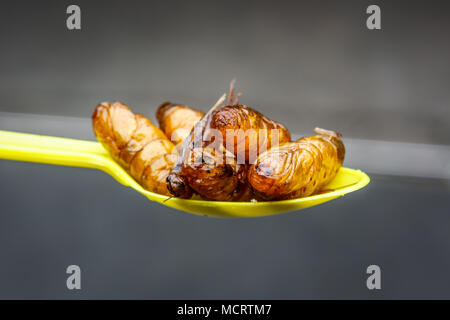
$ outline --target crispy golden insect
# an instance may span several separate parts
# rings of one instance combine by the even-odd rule
[[[235,160],[235,156],[229,152],[220,144],[208,140],[211,118],[215,111],[225,101],[225,95],[223,95],[211,110],[196,124],[181,148],[180,155],[176,164],[167,178],[167,185],[169,190],[173,196],[183,198],[189,198],[195,193],[208,200],[231,201],[238,199],[243,201],[241,197],[249,191],[243,182],[244,166],[238,164]]]
[[[345,149],[344,145],[340,139],[341,135],[335,132],[322,129],[316,128],[318,135],[302,138],[294,142],[287,142],[274,147],[259,155],[256,162],[250,166],[248,173],[248,180],[255,193],[267,200],[278,200],[298,198],[311,195],[319,191],[329,183],[336,175],[344,160],[345,153]]]
[[[199,153],[191,149],[188,151],[187,160],[183,167],[183,176],[187,184],[198,194],[204,199],[208,200],[227,201],[236,201],[236,199],[240,199],[246,187],[243,182],[244,166],[237,164],[233,154],[224,149],[220,149],[205,147]]]
[[[248,201],[255,197],[248,185],[246,178],[248,165],[253,153],[255,161],[257,153],[273,145],[290,140],[290,133],[284,126],[269,119],[258,112],[246,106],[238,104],[240,92],[233,101],[235,79],[230,84],[227,106],[219,108],[225,99],[225,94],[216,104],[202,119],[188,138],[185,145],[183,145],[180,158],[168,178],[168,188],[175,197],[190,197],[192,192],[197,193],[203,198],[211,200],[232,201]]]
[[[257,155],[269,149],[273,146],[282,143],[290,141],[291,137],[288,129],[279,123],[268,118],[259,112],[245,105],[238,104],[238,94],[234,104],[225,106],[219,110],[212,116],[211,125],[212,128],[219,130],[222,138],[223,146],[236,155],[239,162],[248,164],[255,162]],[[228,103],[231,103],[234,89],[234,81],[231,85]]]
[[[188,137],[190,132],[196,123],[203,117],[204,113],[184,105],[174,104],[165,101],[157,110],[156,115],[160,128],[171,141],[177,146],[181,147],[182,142]]]
[[[170,171],[173,167],[177,159],[177,153],[173,144],[160,129],[153,125],[147,118],[142,115],[133,113],[129,107],[119,102],[110,103],[104,102],[97,106],[93,113],[92,118],[93,128],[97,138],[109,152],[114,159],[140,184],[147,190],[158,193],[168,195],[170,194],[167,188],[166,179]]]

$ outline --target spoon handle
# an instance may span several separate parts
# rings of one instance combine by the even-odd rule
[[[97,142],[64,138],[38,135],[34,134],[22,133],[0,130],[0,159],[16,160],[51,164],[71,166],[95,168],[104,170],[106,161],[110,161],[107,154],[106,150]]]

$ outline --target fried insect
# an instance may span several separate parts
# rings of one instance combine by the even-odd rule
[[[233,101],[235,79],[230,85],[226,107],[218,108],[224,102],[225,96],[205,115],[188,138],[186,143],[182,148],[181,156],[168,178],[168,188],[175,197],[190,197],[193,192],[208,200],[235,201],[248,201],[255,197],[246,180],[247,168],[253,154],[253,161],[258,153],[276,144],[290,140],[290,133],[284,126],[267,118],[260,113],[246,106],[239,104],[240,92]]]
[[[198,194],[203,198],[208,200],[227,201],[234,201],[240,198],[245,188],[243,181],[244,170],[244,166],[237,164],[233,154],[224,149],[220,149],[205,147],[199,152],[192,150],[188,151],[187,161],[183,167],[183,176],[187,184]]]
[[[222,145],[208,139],[210,135],[210,124],[212,116],[225,100],[225,94],[218,101],[204,116],[195,126],[183,144],[178,160],[171,172],[167,178],[167,187],[173,196],[183,198],[189,198],[194,194],[198,194],[203,198],[209,200],[226,201],[241,200],[243,194],[248,194],[246,186],[243,183],[244,166],[238,164],[235,160],[234,155],[226,150]]]
[[[302,138],[294,142],[287,142],[274,147],[259,155],[255,164],[251,165],[248,172],[248,180],[255,193],[267,200],[277,200],[290,199],[307,196],[315,193],[319,191],[329,183],[336,175],[344,160],[345,154],[345,148],[340,138],[340,134],[332,131],[316,128],[318,135]]]
[[[177,159],[177,153],[173,144],[160,129],[153,125],[147,118],[140,114],[134,114],[129,107],[119,102],[110,103],[104,102],[97,106],[93,113],[92,118],[93,127],[96,137],[108,151],[115,160],[140,184],[146,189],[150,191],[166,195],[170,194],[166,185],[166,179],[170,171],[173,167]]]
[[[196,123],[203,117],[204,113],[186,106],[185,105],[173,104],[169,102],[165,102],[157,109],[156,116],[160,128],[171,141],[177,146],[181,147],[182,142],[188,137],[190,132]]]
[[[236,155],[238,162],[247,164],[255,162],[257,156],[263,152],[278,144],[290,141],[291,137],[288,129],[279,123],[268,118],[259,112],[248,107],[249,106],[237,104],[239,95],[235,100],[236,104],[228,105],[220,109],[213,115],[211,123],[212,128],[219,130],[222,138],[223,146]],[[230,91],[229,104],[231,101],[234,83],[232,83]]]

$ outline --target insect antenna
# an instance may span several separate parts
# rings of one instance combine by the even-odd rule
[[[242,94],[240,91],[236,96],[235,100],[234,101],[233,105],[238,105],[239,103],[239,99]]]
[[[228,95],[227,104],[231,104],[233,99],[234,93],[235,88],[236,78],[233,78],[230,83],[230,86]]]
[[[223,94],[218,100],[215,104],[204,116],[199,122],[203,121],[205,121],[199,125],[202,126],[198,128],[195,136],[194,139],[202,139],[202,141],[204,137],[208,137],[208,136],[210,132],[210,127],[206,126],[212,115],[215,110],[222,105],[226,98],[226,94]]]
[[[175,197],[173,195],[165,199],[162,203],[164,203],[173,198]]]
[[[330,136],[338,138],[343,137],[341,136],[343,135],[338,132],[324,129],[317,127],[313,130],[318,134]]]
[[[206,124],[214,111],[224,102],[226,98],[226,94],[224,93],[215,104],[202,118],[202,119],[195,124],[189,135],[183,143],[182,145],[181,152],[178,159],[177,163],[184,160],[187,150],[189,149],[188,146],[191,142],[194,146],[197,144],[202,142],[203,136],[203,132],[205,128]]]

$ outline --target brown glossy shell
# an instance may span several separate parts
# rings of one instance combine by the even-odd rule
[[[221,201],[234,201],[237,199],[242,199],[242,196],[247,190],[244,185],[244,166],[237,165],[234,155],[223,148],[221,144],[213,143],[204,138],[208,135],[210,127],[210,123],[213,112],[211,111],[202,118],[198,128],[191,133],[182,146],[179,159],[172,170],[167,179],[168,187],[172,195],[182,198],[189,198],[194,194],[198,194],[202,199]]]
[[[188,137],[191,130],[198,121],[203,117],[204,113],[200,111],[191,108],[184,105],[173,104],[169,102],[165,102],[159,107],[156,113],[156,117],[160,128],[171,141],[177,146],[181,147],[182,142]]]
[[[267,118],[260,113],[243,105],[229,105],[207,114],[203,120],[203,128],[201,134],[201,140],[200,152],[194,152],[193,134],[190,135],[181,152],[181,156],[168,178],[169,189],[174,196],[185,198],[197,192],[203,199],[225,201],[248,201],[256,197],[247,183],[246,177],[250,155],[260,152],[258,145],[265,150],[273,145],[290,140],[290,133],[284,126]],[[250,134],[233,136],[230,149],[226,137],[229,129],[244,132],[250,128]],[[214,130],[218,131],[223,139],[217,140],[212,133]],[[277,140],[272,140],[273,133],[277,133]],[[242,160],[238,157],[243,154]]]
[[[237,164],[232,154],[223,149],[218,149],[205,147],[198,153],[194,150],[190,150],[187,156],[187,160],[183,164],[183,175],[190,187],[204,199],[208,200],[227,201],[232,201],[240,198],[243,192],[243,184],[244,166]]]
[[[345,149],[343,143],[339,138],[321,134],[313,136],[302,138],[294,142],[284,143],[274,147],[258,156],[256,163],[250,166],[248,173],[248,180],[255,193],[267,200],[277,200],[297,198],[311,195],[318,192],[330,182],[336,175],[343,162],[345,154]]]
[[[97,106],[92,116],[93,129],[97,138],[109,152],[114,159],[139,183],[147,190],[158,193],[168,195],[170,194],[166,186],[166,179],[170,171],[173,167],[177,159],[177,155],[176,150],[173,144],[160,129],[153,125],[147,118],[142,115],[133,113],[129,107],[119,102],[110,103],[104,102]]]
[[[230,105],[222,108],[216,112],[212,118],[211,127],[219,130],[222,136],[224,147],[235,154],[238,158],[239,163],[245,162],[246,164],[253,163],[256,159],[257,155],[269,149],[274,145],[290,141],[291,137],[289,131],[281,124],[268,118],[259,112],[250,108],[245,105]],[[234,135],[229,134],[234,131]]]

